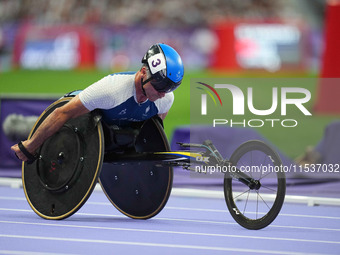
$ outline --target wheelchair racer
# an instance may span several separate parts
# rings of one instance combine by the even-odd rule
[[[127,126],[134,122],[139,122],[158,115],[163,121],[166,116],[173,103],[174,99],[173,91],[181,84],[184,73],[184,67],[180,55],[171,47],[165,44],[154,44],[148,50],[142,59],[142,68],[137,72],[132,72],[112,74],[105,77],[86,88],[77,94],[66,104],[54,110],[42,123],[30,139],[14,145],[11,148],[20,160],[25,161],[33,161],[37,158],[35,151],[41,146],[46,139],[58,131],[69,119],[78,117],[95,109],[102,109],[103,121],[109,125]]]

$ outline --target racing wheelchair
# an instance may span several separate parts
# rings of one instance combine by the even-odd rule
[[[211,141],[207,140],[201,144],[179,143],[186,150],[176,151],[170,151],[170,147],[161,123],[155,117],[140,124],[137,129],[129,130],[108,130],[101,118],[100,113],[95,110],[77,118],[69,120],[59,131],[45,141],[38,151],[38,159],[30,163],[23,161],[22,170],[22,176],[23,186],[26,198],[33,211],[43,218],[55,220],[67,218],[76,212],[87,201],[98,181],[110,202],[122,213],[134,219],[148,219],[155,216],[163,209],[167,202],[171,192],[173,180],[173,167],[180,167],[186,170],[200,172],[207,175],[205,170],[214,167],[220,169],[224,180],[224,194],[227,207],[234,220],[247,229],[261,229],[272,223],[279,213],[284,202],[286,187],[285,173],[280,168],[282,163],[278,154],[262,141],[248,141],[238,147],[229,159],[224,159]],[[73,97],[65,96],[52,104],[41,114],[31,131],[29,138],[33,135],[36,130],[52,111],[70,101]]]

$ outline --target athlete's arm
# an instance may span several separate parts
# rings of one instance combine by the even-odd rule
[[[168,93],[163,97],[155,102],[157,107],[158,108],[160,113],[157,115],[163,120],[164,120],[168,113],[174,101],[174,95],[171,91],[171,93]]]
[[[89,112],[89,110],[84,106],[80,100],[78,95],[69,102],[61,107],[55,109],[42,123],[38,128],[31,138],[31,139],[27,140],[22,143],[27,150],[32,154],[35,154],[35,152],[43,143],[47,138],[51,136],[55,133],[63,126],[65,122],[72,118],[75,118],[79,116]],[[15,152],[19,159],[26,161],[28,160],[26,156],[21,152],[17,144],[10,148]]]
[[[167,111],[166,113],[158,114],[159,117],[163,120],[164,120],[168,113]]]

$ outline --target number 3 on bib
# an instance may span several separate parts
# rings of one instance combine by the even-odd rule
[[[150,68],[151,73],[154,74],[161,70],[166,69],[166,62],[164,56],[161,54],[156,54],[148,59],[148,63]]]

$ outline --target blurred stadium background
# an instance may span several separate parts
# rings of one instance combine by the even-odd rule
[[[26,97],[44,99],[57,98],[70,91],[84,88],[106,75],[114,72],[139,69],[141,58],[149,46],[156,42],[164,42],[176,48],[183,58],[186,73],[183,84],[175,93],[175,103],[166,120],[165,126],[167,135],[171,139],[173,132],[178,126],[190,124],[190,78],[229,77],[247,78],[256,77],[287,78],[296,77],[305,78],[338,77],[339,65],[328,65],[332,73],[327,73],[324,63],[324,54],[327,48],[325,43],[327,22],[327,14],[334,9],[339,13],[339,2],[320,0],[226,0],[174,0],[168,1],[154,0],[150,1],[128,0],[62,0],[58,1],[46,0],[0,0],[0,90],[2,103],[6,98],[16,99],[18,104]],[[308,84],[313,99],[307,105],[313,116],[302,120],[298,128],[289,129],[277,128],[258,128],[258,131],[292,159],[304,152],[306,146],[317,144],[323,135],[324,129],[328,124],[339,117],[340,109],[314,111],[320,89],[317,83]],[[271,98],[262,97],[264,101],[270,102]],[[261,97],[262,92],[257,92],[256,97]],[[7,155],[2,151],[1,158]],[[1,111],[6,110],[3,105]]]

